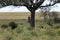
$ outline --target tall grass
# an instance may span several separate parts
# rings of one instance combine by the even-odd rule
[[[1,25],[5,24],[7,25],[13,20],[0,20],[0,40],[60,40],[60,25],[58,24],[53,24],[53,26],[50,26],[43,21],[43,17],[42,19],[38,18],[40,20],[36,20],[35,24],[36,24],[34,29],[33,30],[29,30],[30,25],[29,24],[27,20],[28,19],[24,19],[14,20],[13,21],[19,25],[13,30],[8,26],[7,28],[2,28],[1,29]],[[4,27],[6,25],[2,26]]]

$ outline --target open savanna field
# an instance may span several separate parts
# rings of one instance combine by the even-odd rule
[[[33,30],[29,29],[30,25],[28,22],[28,15],[29,17],[31,13],[29,12],[0,12],[0,36],[0,40],[60,40],[60,28],[57,27],[60,27],[60,25],[60,24],[53,24],[53,26],[50,26],[44,22],[43,18],[44,19],[45,18],[41,15],[43,14],[41,13],[36,12],[35,19],[36,20],[35,23],[36,24],[34,29]],[[9,27],[9,23],[12,21],[14,21],[14,22],[18,24],[16,25],[18,25],[16,29],[12,30],[10,26]],[[2,28],[1,26],[4,25],[4,24],[8,26],[7,28]],[[59,15],[60,15],[60,13],[58,13]],[[57,26],[55,25],[59,25],[59,26]],[[42,27],[43,27],[43,28],[42,29]],[[60,17],[60,16],[59,16],[59,17]]]
[[[15,20],[23,19],[27,19],[28,17],[28,15],[29,17],[31,13],[29,12],[7,12],[3,13],[5,12],[0,12],[0,19],[17,19]],[[40,15],[40,13],[36,12],[36,19],[39,19]]]

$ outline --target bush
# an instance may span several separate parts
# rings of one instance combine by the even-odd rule
[[[50,29],[46,29],[46,33],[44,33],[50,36],[56,36],[56,32],[54,30]]]
[[[9,26],[13,29],[14,29],[18,26],[17,25],[16,23],[12,21],[12,22],[9,23]]]
[[[17,33],[21,33],[23,31],[19,28],[17,28],[16,31]]]
[[[38,36],[36,32],[32,31],[31,34],[32,36],[36,36],[37,37]]]
[[[60,23],[60,18],[54,18],[54,22],[56,23]]]
[[[15,40],[15,36],[11,34],[12,35],[8,34],[6,35],[4,35],[4,40]]]
[[[60,28],[60,24],[55,24],[50,28],[59,29]]]
[[[60,23],[60,18],[58,13],[56,12],[51,12],[54,14],[52,15],[54,19],[53,18],[54,23]]]
[[[23,40],[31,40],[32,34],[31,36],[30,32],[25,32],[21,35],[23,36],[22,39]]]
[[[59,30],[58,28],[57,33],[60,37],[60,29]]]
[[[26,37],[21,40],[31,40],[28,36],[26,39]]]
[[[12,37],[8,36],[7,36],[5,40],[12,40]]]
[[[5,24],[4,24],[0,26],[2,27],[0,28],[7,28],[9,26]]]

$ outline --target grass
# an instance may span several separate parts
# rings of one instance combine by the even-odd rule
[[[28,17],[28,15],[29,17],[31,13],[27,12],[0,12],[0,19],[12,19],[10,20],[17,19],[27,19]],[[37,16],[40,15],[40,13],[36,13],[36,19],[40,17],[41,16]]]
[[[33,30],[29,30],[30,25],[29,25],[27,18],[30,15],[30,13],[28,14],[28,13],[25,13],[25,14],[21,13],[19,14],[19,13],[9,13],[9,14],[7,13],[4,14],[4,13],[0,13],[0,15],[3,15],[3,16],[0,16],[0,40],[60,40],[60,28],[58,29],[54,29],[53,26],[52,27],[44,23],[44,21],[42,20],[44,18],[41,16],[40,15],[38,16],[38,14],[36,15],[36,21],[35,22],[36,25],[35,25],[35,28]],[[12,30],[10,27],[6,28],[6,29],[1,28],[1,25],[4,24],[8,25],[12,21],[16,22],[18,24],[18,27],[16,29]],[[18,18],[17,16],[19,16]],[[12,17],[12,16],[14,16]],[[14,18],[14,17],[16,17]],[[20,15],[21,14],[21,15]],[[40,17],[40,18],[39,18]],[[43,27],[43,28],[42,28]]]
[[[30,27],[28,22],[24,20],[22,21],[23,20],[19,20],[23,22],[18,23],[18,27],[16,28],[17,29],[11,30],[11,28],[7,27],[9,28],[4,29],[0,28],[0,40],[60,40],[60,28],[58,29],[51,28],[49,25],[49,28],[47,24],[46,26],[45,24],[46,28],[42,28],[40,27],[42,23],[42,26],[43,24],[43,22],[39,23],[41,21],[36,21],[36,25],[37,23],[38,25],[37,24],[33,30],[29,30],[28,28]],[[44,27],[45,26],[43,26],[43,27]]]

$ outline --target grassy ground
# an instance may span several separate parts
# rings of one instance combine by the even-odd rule
[[[3,13],[5,12],[0,12],[0,19],[27,19],[28,17],[28,15],[29,17],[31,13],[27,12],[7,12]],[[40,13],[36,13],[36,19],[39,19],[40,15]]]
[[[27,19],[28,15],[30,15],[30,12],[29,14],[27,13],[23,14],[22,12],[21,15],[18,13],[13,14],[15,13],[11,13],[7,14],[9,13],[3,14],[5,13],[0,13],[0,40],[60,40],[60,28],[56,29],[52,28],[56,26],[52,26],[52,27],[44,23],[43,19],[42,21],[43,17],[38,14],[36,14],[36,19],[35,24],[36,24],[34,29],[32,30],[28,29],[30,28],[30,26]],[[4,29],[5,28],[1,28],[2,23],[3,24],[7,24],[8,25],[11,21],[15,21],[18,25],[18,27],[17,28],[13,30],[9,27]],[[13,15],[14,15],[14,16],[13,17]],[[38,17],[38,15],[39,15],[39,16]],[[42,27],[43,27],[43,28],[42,29]]]

